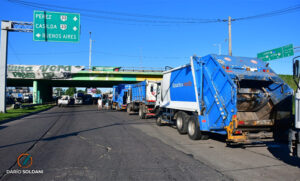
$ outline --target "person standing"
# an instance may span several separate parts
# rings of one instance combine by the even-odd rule
[[[98,110],[101,110],[102,108],[102,100],[100,96],[97,103],[98,107]]]

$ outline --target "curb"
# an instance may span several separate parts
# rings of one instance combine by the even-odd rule
[[[52,106],[52,107],[42,110],[35,112],[30,113],[23,115],[13,118],[7,119],[0,121],[0,125],[13,121],[27,117],[38,113],[46,111],[52,109],[55,105]]]

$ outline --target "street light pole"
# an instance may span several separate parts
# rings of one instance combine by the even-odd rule
[[[92,69],[91,65],[92,67],[91,63],[92,64],[91,60],[92,52],[92,45],[91,32],[89,32],[90,35],[89,42],[90,40],[89,44],[90,42],[89,51],[89,67],[90,71]]]
[[[230,16],[228,18],[228,40],[229,40],[228,44],[229,48],[228,46],[229,56],[232,56],[232,49],[231,34],[231,22],[232,20]]]

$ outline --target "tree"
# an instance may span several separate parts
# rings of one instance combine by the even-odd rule
[[[101,90],[97,89],[96,92],[96,94],[101,94]]]
[[[76,92],[76,88],[74,87],[69,87],[66,91],[66,95],[73,96]]]
[[[82,90],[78,90],[77,93],[81,93],[86,94],[86,91]]]
[[[65,94],[65,90],[64,90],[61,88],[55,88],[54,91],[54,93],[58,96],[64,95]]]

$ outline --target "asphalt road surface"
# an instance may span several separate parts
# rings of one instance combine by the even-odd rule
[[[76,106],[60,108],[56,107],[50,110],[0,125],[0,180],[181,180],[300,180],[300,163],[299,159],[289,157],[285,145],[270,143],[266,145],[253,145],[245,147],[230,148],[226,146],[222,138],[215,136],[211,139],[203,141],[192,141],[185,135],[179,135],[174,128],[168,126],[156,127],[154,119],[141,120],[135,115],[129,115],[125,112],[118,112],[106,110],[97,111],[95,106]],[[23,153],[29,154],[21,156],[18,163],[18,156]]]

